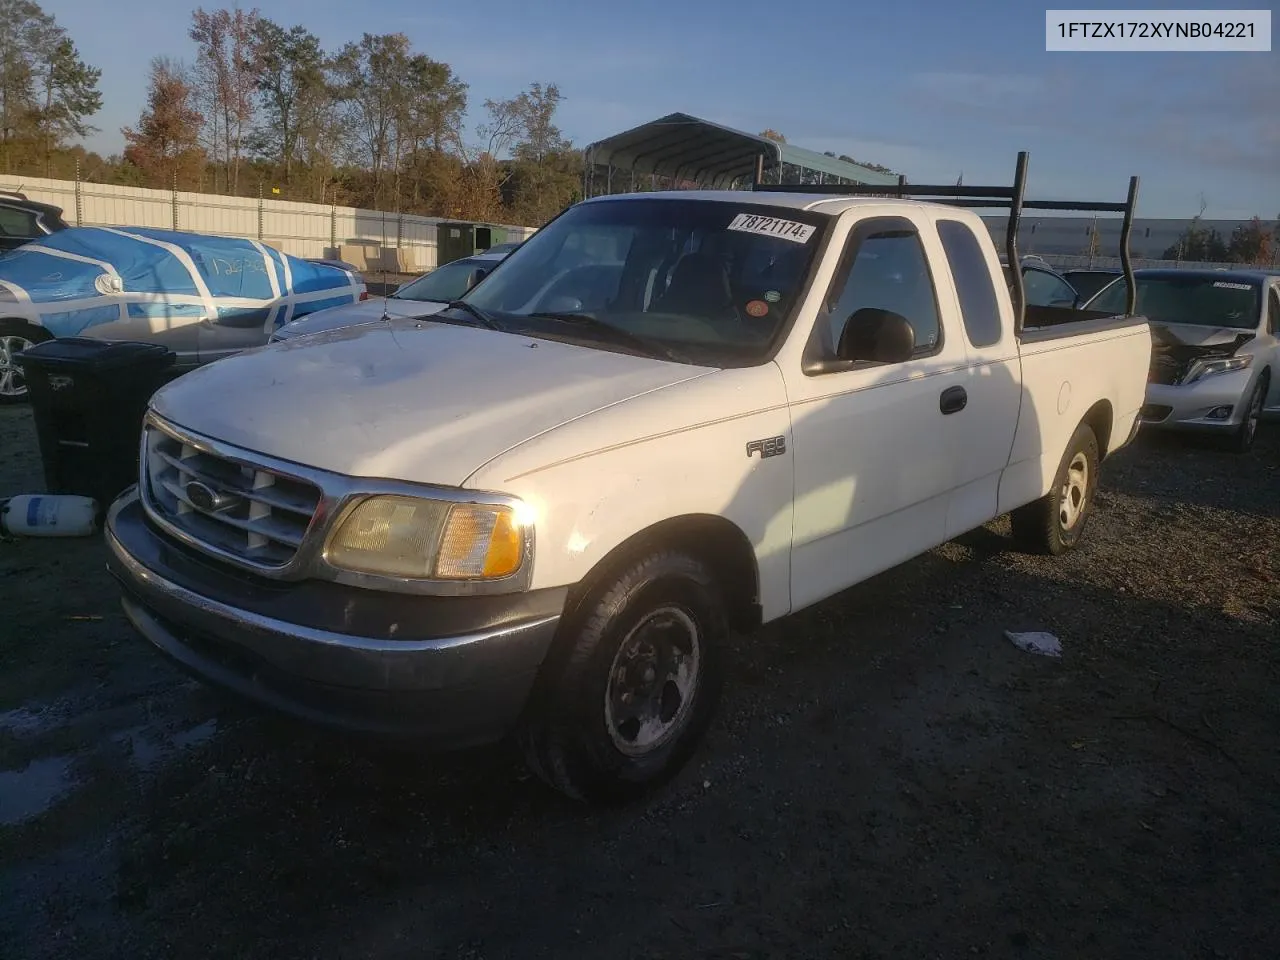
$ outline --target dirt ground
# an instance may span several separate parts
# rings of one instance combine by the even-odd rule
[[[1013,553],[1000,521],[739,643],[721,715],[691,766],[663,793],[633,808],[600,813],[577,808],[540,787],[506,748],[434,758],[395,753],[263,716],[187,681],[132,633],[120,615],[99,540],[0,542],[0,958],[587,958],[1030,957],[1274,958],[1280,949],[1280,426],[1271,426],[1248,458],[1180,442],[1143,441],[1108,462],[1087,546],[1061,561]],[[38,460],[27,410],[0,409],[0,496],[40,489]],[[1063,641],[1061,661],[1021,652],[1003,636],[1006,629],[1050,630]]]

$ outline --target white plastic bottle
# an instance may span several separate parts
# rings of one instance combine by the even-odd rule
[[[21,495],[0,502],[0,530],[13,534],[26,536],[69,537],[86,536],[96,529],[97,501],[91,498],[73,495]]]

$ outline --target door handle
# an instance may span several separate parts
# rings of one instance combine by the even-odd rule
[[[967,404],[967,393],[963,387],[957,385],[944,390],[940,396],[939,404],[940,410],[944,415],[955,413],[964,409]]]

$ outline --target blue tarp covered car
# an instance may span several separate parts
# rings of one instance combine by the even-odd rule
[[[62,230],[0,256],[0,394],[26,393],[18,369],[11,361],[12,354],[32,343],[55,337],[82,336],[114,340],[139,340],[164,344],[176,353],[179,366],[192,366],[266,343],[273,329],[318,310],[359,301],[366,291],[361,278],[349,270],[286,255],[258,241],[144,228],[85,227]]]

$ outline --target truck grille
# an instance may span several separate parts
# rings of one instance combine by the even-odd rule
[[[143,491],[149,506],[164,521],[199,544],[266,568],[284,567],[295,557],[322,497],[318,487],[255,465],[217,456],[149,423],[145,427],[146,476]]]

